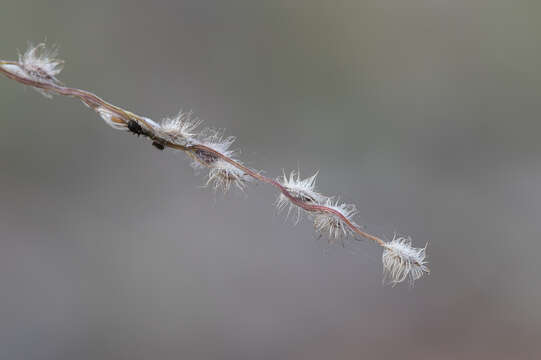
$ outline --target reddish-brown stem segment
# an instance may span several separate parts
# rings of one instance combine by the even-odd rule
[[[373,241],[382,246],[384,246],[385,242],[379,238],[363,231],[340,212],[327,206],[307,203],[291,195],[291,194],[280,182],[256,172],[228,157],[204,145],[195,145],[187,148],[197,150],[203,150],[212,154],[220,158],[241,170],[253,178],[262,182],[267,183],[279,189],[291,202],[309,212],[323,212],[330,213],[338,217],[357,234],[360,236]]]
[[[340,212],[330,207],[306,202],[299,199],[291,194],[281,183],[274,179],[265,176],[249,168],[227,156],[207,146],[201,144],[189,145],[185,146],[168,141],[159,137],[150,123],[144,118],[107,102],[90,92],[84,90],[62,86],[50,81],[40,81],[7,70],[4,65],[11,65],[16,66],[23,70],[18,62],[6,61],[0,61],[0,73],[11,79],[23,84],[61,95],[78,98],[85,104],[93,109],[104,108],[118,116],[126,125],[131,119],[136,121],[152,133],[151,140],[160,140],[160,143],[169,148],[183,151],[194,156],[195,152],[199,150],[213,155],[225,161],[254,179],[271,185],[275,187],[295,205],[309,212],[329,213],[337,217],[355,233],[364,238],[374,241],[379,245],[385,247],[385,242],[379,238],[363,231]]]

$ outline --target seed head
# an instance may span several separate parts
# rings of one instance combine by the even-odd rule
[[[425,273],[431,272],[427,266],[426,255],[426,246],[423,248],[415,248],[411,246],[411,238],[395,237],[393,240],[385,244],[382,258],[384,274],[384,281],[388,280],[393,286],[408,279],[411,286],[418,279]]]
[[[329,198],[315,191],[315,181],[318,173],[317,172],[310,177],[303,179],[300,178],[300,172],[291,171],[289,178],[284,171],[282,178],[278,180],[283,187],[289,192],[292,197],[299,201],[310,204],[322,204]],[[297,208],[297,218],[295,222],[296,224],[300,220],[301,214],[303,209],[297,206],[287,197],[281,192],[276,201],[277,210],[282,210],[288,206],[288,217],[292,209]]]
[[[35,46],[30,45],[24,54],[19,55],[19,66],[24,72],[27,78],[38,82],[47,83],[60,84],[59,80],[56,77],[61,71],[63,67],[63,61],[56,58],[57,57],[58,49],[54,47],[47,48],[45,43],[41,43]],[[34,88],[48,98],[52,98],[52,94],[40,88]]]
[[[234,185],[241,190],[245,189],[247,183],[253,179],[247,173],[223,159],[217,154],[220,154],[240,164],[243,164],[234,158],[235,151],[229,149],[235,140],[235,137],[224,137],[222,131],[216,130],[209,128],[204,128],[198,136],[192,135],[190,138],[191,144],[202,145],[212,150],[203,149],[199,148],[189,153],[194,160],[192,164],[193,169],[209,168],[208,179],[206,185],[211,185],[216,190],[222,190],[226,192]],[[195,129],[194,125],[187,125],[189,129]]]
[[[239,190],[244,191],[246,184],[252,179],[246,173],[222,159],[217,159],[210,166],[208,179],[206,185],[212,185],[215,191],[220,190],[226,192],[230,189],[231,185],[235,185]]]
[[[109,109],[100,106],[94,109],[106,123],[113,128],[119,130],[128,130],[128,123],[126,122],[116,114],[111,111]]]
[[[192,112],[187,112],[187,113],[180,111],[175,117],[169,118],[165,118],[162,122],[161,127],[159,130],[159,134],[165,139],[173,143],[186,146],[195,142],[196,132],[197,127],[201,124],[201,120],[192,117]]]
[[[230,150],[231,145],[233,144],[236,139],[234,136],[224,136],[223,131],[210,128],[205,128],[201,133],[201,139],[199,143],[208,147],[228,157],[234,155],[235,151]]]
[[[314,221],[314,226],[317,232],[328,235],[330,243],[337,240],[355,235],[351,227],[345,222],[343,218],[332,212],[317,211],[312,214]],[[329,198],[325,203],[325,207],[329,208],[337,212],[354,225],[358,226],[351,220],[357,212],[355,204],[350,204],[340,203]]]
[[[221,131],[209,128],[206,128],[201,131],[199,138],[201,139],[193,139],[193,143],[203,145],[227,157],[232,158],[236,152],[229,149],[235,140],[234,136],[224,137]],[[196,169],[205,168],[205,167],[212,168],[214,163],[218,161],[219,157],[211,152],[201,149],[202,150],[197,150],[191,155],[194,159],[191,166]]]

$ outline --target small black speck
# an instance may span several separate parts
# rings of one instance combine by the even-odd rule
[[[135,121],[131,119],[130,118],[127,125],[129,130],[133,133],[139,136],[143,134],[143,128]]]
[[[155,147],[160,150],[164,150],[165,146],[162,143],[155,141],[151,144]]]

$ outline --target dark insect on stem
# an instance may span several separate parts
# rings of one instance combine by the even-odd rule
[[[144,135],[144,131],[142,127],[135,121],[131,119],[130,119],[127,124],[129,130],[133,133],[139,136],[140,135]]]
[[[164,150],[165,146],[161,142],[155,141],[153,141],[152,145],[158,149],[160,150]]]
[[[135,120],[131,119],[127,122],[127,126],[129,130],[130,131],[138,136],[142,135],[150,137],[149,133],[138,124]],[[155,140],[152,143],[153,146],[160,150],[164,150],[165,146],[162,142]]]

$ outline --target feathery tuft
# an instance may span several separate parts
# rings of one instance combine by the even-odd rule
[[[98,107],[94,109],[107,124],[113,128],[119,130],[127,130],[128,128],[127,123],[117,115],[108,109],[104,107]]]
[[[223,135],[223,130],[218,130],[210,128],[205,128],[201,133],[201,137],[202,139],[199,143],[212,149],[228,157],[234,155],[235,151],[230,150],[231,145],[233,144],[236,139],[234,136],[227,136],[227,137]]]
[[[322,204],[329,198],[315,191],[315,183],[318,172],[310,177],[303,179],[300,178],[300,172],[291,171],[289,178],[284,171],[282,178],[278,180],[283,187],[288,191],[291,196],[297,200],[310,204]],[[279,211],[283,210],[284,208],[288,207],[287,216],[296,206],[297,210],[297,217],[295,223],[299,222],[303,209],[297,206],[287,197],[282,193],[280,193],[276,201],[276,205]]]
[[[314,225],[316,231],[322,234],[327,234],[331,243],[342,238],[346,238],[351,236],[355,236],[355,234],[350,226],[339,215],[329,212],[317,211],[313,213]],[[352,224],[358,226],[351,220],[357,212],[356,207],[354,204],[339,203],[338,200],[333,202],[332,198],[329,198],[324,205],[340,214]]]
[[[244,191],[247,182],[251,181],[251,177],[243,171],[234,166],[222,159],[215,160],[210,167],[208,178],[206,185],[212,184],[215,191],[220,190],[227,192],[231,187],[231,185],[235,185],[239,190]]]
[[[19,65],[29,79],[40,82],[45,83],[60,84],[60,82],[56,77],[62,70],[64,61],[57,59],[58,49],[55,47],[47,48],[45,43],[41,43],[34,46],[31,44],[24,54],[19,55]],[[52,98],[52,94],[43,89],[37,88],[35,89],[48,98]]]
[[[234,136],[224,137],[222,131],[209,128],[204,128],[196,139],[194,135],[191,140],[193,144],[204,146],[212,150],[206,150],[200,148],[188,153],[194,160],[192,164],[193,169],[209,168],[208,179],[206,185],[212,185],[215,191],[220,190],[227,192],[233,184],[239,189],[243,191],[247,183],[253,178],[240,168],[233,165],[216,154],[217,153],[239,164],[243,163],[233,158],[235,151],[229,149],[235,140]]]
[[[223,156],[231,158],[236,152],[229,149],[235,140],[234,136],[224,137],[222,131],[217,130],[210,128],[205,128],[200,133],[198,139],[194,139],[194,143],[205,146],[223,155]],[[195,169],[199,169],[207,167],[212,168],[214,163],[220,159],[217,155],[202,149],[195,150],[191,155],[194,160],[191,165]]]
[[[183,145],[183,146],[190,145],[195,142],[196,131],[195,131],[202,121],[192,117],[192,112],[184,112],[180,111],[174,118],[165,118],[162,122],[161,127],[159,130],[159,134],[164,138],[173,143]]]
[[[408,279],[412,287],[415,280],[419,279],[423,274],[431,272],[427,266],[426,255],[426,246],[423,248],[416,248],[412,247],[410,238],[400,237],[395,237],[393,240],[385,244],[382,258],[384,273],[384,281],[388,280],[393,286]]]

